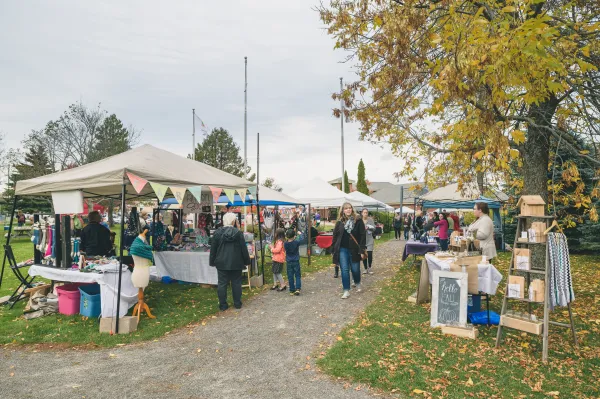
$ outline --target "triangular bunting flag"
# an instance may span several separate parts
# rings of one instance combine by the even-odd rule
[[[183,203],[186,190],[186,188],[184,187],[169,187],[174,196],[176,200],[180,205]]]
[[[235,189],[226,189],[222,190],[224,191],[230,203],[234,203],[235,201]]]
[[[140,193],[145,186],[148,181],[144,179],[129,172],[127,172],[127,175],[132,185],[138,194]]]
[[[150,184],[156,195],[160,203],[161,202],[162,202],[168,188],[166,185],[163,185],[158,183],[154,183],[150,182]]]
[[[196,186],[192,187],[188,187],[188,190],[200,204],[201,200],[201,196],[202,186]]]
[[[248,188],[248,190],[253,197],[255,197],[256,196],[257,188],[256,186],[252,186]]]
[[[247,189],[245,188],[241,188],[243,189],[237,189],[237,191],[240,197],[242,202],[244,202],[246,201]]]
[[[213,196],[214,203],[218,203],[222,190],[221,188],[209,186]]]

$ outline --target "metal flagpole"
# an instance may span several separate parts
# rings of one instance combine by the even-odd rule
[[[195,153],[196,146],[195,143],[195,109],[193,109],[193,146],[192,159],[195,160],[196,160]]]
[[[247,58],[245,55],[244,59],[245,67],[245,74],[244,97],[244,169],[243,173],[244,179],[248,179],[247,172]],[[247,232],[247,225],[246,221],[247,207],[244,207],[244,231]]]
[[[345,181],[344,152],[344,122],[343,124],[344,116],[344,100],[340,97],[341,109],[341,118],[340,116],[341,124],[341,163],[342,171],[341,169],[342,174],[341,175],[342,183],[341,188],[342,186],[342,191],[346,192]],[[343,92],[343,79],[344,78],[340,77],[340,96],[341,96]]]

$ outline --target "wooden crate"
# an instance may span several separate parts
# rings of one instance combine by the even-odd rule
[[[466,327],[452,326],[442,326],[442,333],[472,339],[476,339],[478,336],[478,329],[471,325]]]

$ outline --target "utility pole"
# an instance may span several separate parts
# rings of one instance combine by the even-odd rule
[[[243,174],[245,181],[248,178],[247,173],[247,56],[244,57],[245,70],[245,74],[244,97],[244,169]],[[248,231],[247,230],[246,216],[247,212],[247,208],[245,205],[244,210],[244,232]]]
[[[344,179],[345,174],[344,157],[344,103],[343,98],[340,97],[341,108],[341,118],[340,116],[341,124],[341,167],[342,191],[346,192],[345,181],[345,177]],[[340,77],[340,96],[342,96],[343,92],[343,79],[344,78]]]
[[[193,146],[192,159],[195,160],[196,160],[195,153],[196,146],[195,143],[195,109],[193,109]]]

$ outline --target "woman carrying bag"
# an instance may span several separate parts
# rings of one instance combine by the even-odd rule
[[[361,217],[357,215],[353,207],[350,203],[344,203],[339,213],[339,218],[334,228],[333,237],[333,264],[341,266],[342,282],[344,292],[341,299],[347,299],[350,295],[350,270],[352,273],[352,277],[355,284],[357,293],[361,291],[361,284],[360,262],[367,257],[366,248],[366,236],[365,225]]]

